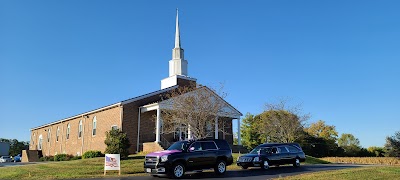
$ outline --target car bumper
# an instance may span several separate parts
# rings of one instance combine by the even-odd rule
[[[239,166],[255,167],[260,167],[262,163],[261,161],[254,161],[250,162],[237,162],[236,164]]]
[[[144,172],[149,174],[156,175],[166,175],[168,172],[169,170],[168,166],[169,167],[173,166],[169,163],[158,163],[156,164],[150,164],[152,165],[146,164],[144,166]]]

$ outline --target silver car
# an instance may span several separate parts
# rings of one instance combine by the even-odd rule
[[[0,159],[1,164],[2,163],[7,162],[12,162],[12,158],[9,156],[1,156]]]

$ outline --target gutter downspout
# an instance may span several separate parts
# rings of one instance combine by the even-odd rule
[[[121,131],[123,131],[123,127],[122,129],[123,125],[122,127],[123,115],[123,105],[120,104],[119,106],[120,108],[120,123],[119,128],[120,126]]]
[[[82,115],[83,119],[82,126],[82,139],[81,152],[80,156],[84,155],[83,154],[84,139],[84,131],[85,133],[84,129],[85,130],[84,126],[85,128],[84,124],[86,123],[86,117],[89,115]]]
[[[141,120],[140,116],[141,112],[141,107],[139,107],[138,110],[138,123],[137,138],[137,146],[136,153],[140,152],[139,151],[139,146],[140,142],[139,144],[140,136],[140,118]]]

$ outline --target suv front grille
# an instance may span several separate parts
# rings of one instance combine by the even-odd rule
[[[146,156],[145,159],[145,164],[148,165],[156,165],[158,161],[158,157],[150,156]]]
[[[254,159],[251,157],[240,157],[239,160],[239,162],[250,162]]]

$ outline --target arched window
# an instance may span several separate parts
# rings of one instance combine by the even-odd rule
[[[47,137],[47,142],[50,142],[51,130],[49,127]]]
[[[93,119],[92,130],[92,136],[95,136],[96,135],[97,123],[97,119],[95,115]]]
[[[58,126],[57,125],[56,138],[57,143],[59,139],[59,132],[60,130]]]
[[[42,144],[43,138],[41,134],[39,135],[38,146],[38,150],[42,150]]]
[[[69,139],[70,131],[70,125],[68,122],[66,134],[66,139]]]
[[[80,120],[79,123],[78,136],[79,139],[82,135],[82,120]]]

